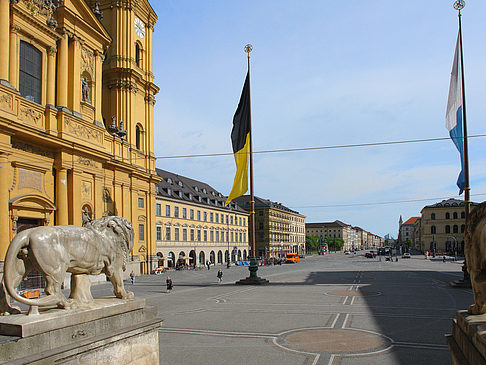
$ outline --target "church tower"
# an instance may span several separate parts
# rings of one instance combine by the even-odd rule
[[[113,40],[106,51],[103,65],[102,108],[103,122],[106,128],[114,137],[115,160],[113,164],[114,196],[115,202],[123,202],[121,208],[124,216],[129,210],[135,233],[135,247],[132,254],[139,257],[144,271],[150,272],[155,254],[155,183],[160,180],[155,171],[154,140],[154,114],[155,96],[160,89],[154,84],[152,61],[152,43],[154,26],[158,17],[147,0],[105,0],[97,1],[89,0],[88,3]],[[126,196],[132,196],[128,203]]]

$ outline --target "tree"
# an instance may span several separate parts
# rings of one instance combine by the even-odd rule
[[[308,252],[318,251],[320,246],[320,238],[317,236],[306,235],[306,248]]]

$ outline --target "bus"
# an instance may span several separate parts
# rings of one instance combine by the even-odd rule
[[[287,253],[286,256],[286,263],[298,263],[299,261],[299,255],[296,253]]]

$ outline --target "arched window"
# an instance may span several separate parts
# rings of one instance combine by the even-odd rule
[[[458,215],[457,212],[454,212],[453,215],[453,219],[458,219]]]
[[[431,234],[436,234],[436,227],[435,226],[431,226]]]
[[[19,91],[22,96],[29,100],[41,104],[42,73],[42,53],[29,43],[20,40],[19,80]]]
[[[436,217],[435,213],[432,213],[431,216],[431,220],[435,220],[436,218]]]
[[[141,63],[141,49],[138,43],[136,43],[135,48],[135,61],[137,66],[140,67]]]
[[[142,134],[142,130],[140,126],[138,125],[137,124],[136,129],[136,148],[139,150],[141,150]]]
[[[448,211],[445,216],[445,219],[450,219],[450,214]]]
[[[458,225],[454,225],[453,228],[453,233],[458,233]]]
[[[461,226],[461,233],[464,233],[465,229],[465,225],[463,223]]]
[[[461,212],[461,217],[462,219],[465,218],[465,212]]]
[[[445,233],[450,233],[450,227],[451,226],[447,225],[445,227]]]

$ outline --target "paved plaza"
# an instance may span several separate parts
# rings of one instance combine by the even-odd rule
[[[165,275],[138,277],[133,288],[136,296],[146,298],[148,304],[156,307],[164,322],[159,332],[161,364],[317,364],[451,364],[451,358],[443,336],[451,331],[451,321],[458,309],[464,309],[473,302],[471,290],[450,288],[448,282],[462,277],[461,266],[458,262],[429,261],[420,256],[389,262],[366,258],[361,254],[353,256],[338,253],[325,256],[309,256],[299,263],[259,268],[259,275],[270,280],[269,286],[235,286],[234,282],[248,275],[247,267],[223,268],[223,283],[218,285],[216,275],[218,266],[207,270],[168,271],[175,285],[171,294],[165,294]],[[93,295],[108,294],[109,284],[92,287]]]

